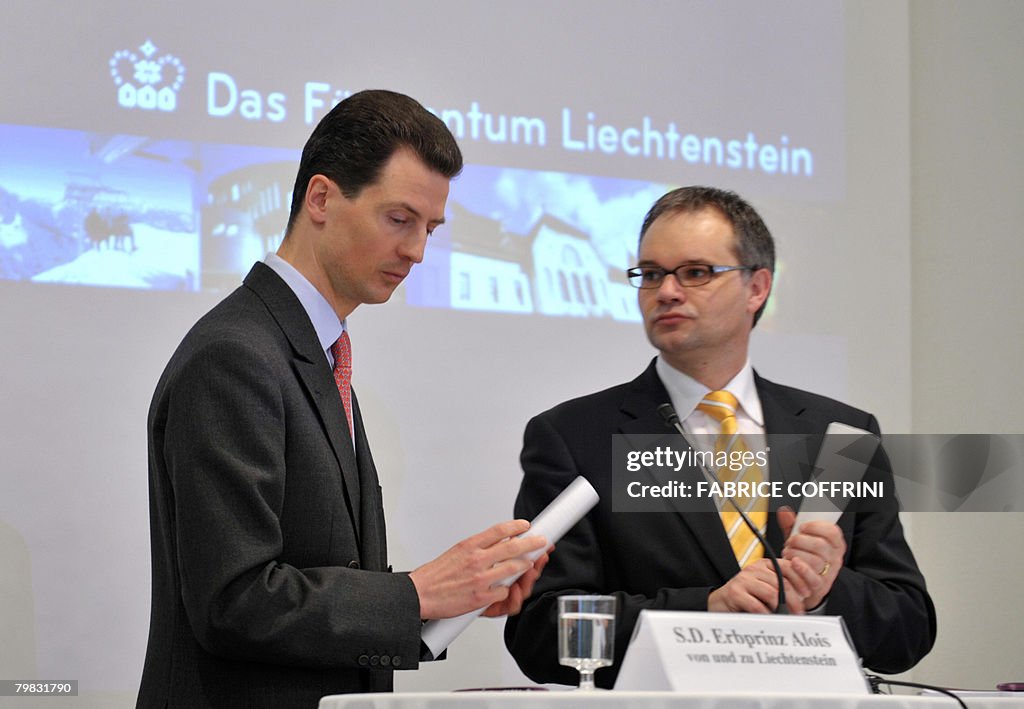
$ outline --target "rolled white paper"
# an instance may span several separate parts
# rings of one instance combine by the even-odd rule
[[[540,513],[536,516],[531,525],[520,537],[542,536],[546,538],[548,545],[554,544],[586,514],[599,501],[599,496],[589,482],[583,476],[579,476]],[[423,627],[420,638],[436,659],[461,632],[465,630],[486,608],[481,608],[456,617],[428,621]],[[528,554],[524,557],[532,562],[545,553],[547,546]],[[520,573],[503,580],[497,585],[508,586],[515,582],[522,574]]]

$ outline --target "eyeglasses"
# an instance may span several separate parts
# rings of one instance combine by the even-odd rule
[[[629,269],[626,273],[631,286],[642,289],[653,289],[660,288],[664,281],[665,277],[671,274],[675,276],[679,284],[684,287],[694,287],[704,285],[710,282],[716,275],[732,271],[755,271],[757,267],[734,265],[713,265],[697,263],[685,263],[671,270],[656,266],[642,266]]]

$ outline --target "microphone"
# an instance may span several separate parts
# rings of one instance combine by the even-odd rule
[[[783,577],[776,553],[762,534],[731,496],[725,499],[739,515],[745,524],[763,546],[766,554],[773,565],[777,580],[778,596],[776,614],[789,614],[786,603]],[[675,429],[683,438],[692,449],[697,450],[690,441],[683,428],[679,417],[671,403],[663,403],[657,407],[657,411],[667,424]],[[723,487],[720,480],[715,472],[702,464],[701,468],[719,487]]]

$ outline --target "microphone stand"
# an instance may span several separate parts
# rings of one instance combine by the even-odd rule
[[[775,552],[767,540],[731,496],[725,499],[739,515],[749,529],[764,547],[766,554],[773,566],[777,580],[778,594],[777,606],[774,612],[778,614],[789,614],[788,608],[786,604],[783,575]],[[697,450],[690,442],[681,424],[680,419],[673,406],[669,403],[665,403],[658,406],[658,412],[668,425],[672,426],[681,436],[692,449]],[[705,466],[701,465],[702,470],[722,489],[723,485],[715,472]]]

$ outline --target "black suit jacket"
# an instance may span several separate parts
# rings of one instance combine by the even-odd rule
[[[380,487],[356,402],[354,449],[332,372],[308,316],[290,288],[266,265],[256,263],[242,285],[196,324],[173,355],[156,388],[148,423],[152,570],[151,626],[138,707],[314,707],[325,694],[391,690],[393,668],[413,668],[419,663],[419,601],[408,575],[389,573]]]
[[[601,497],[599,504],[559,542],[521,615],[507,619],[505,643],[523,671],[534,681],[576,684],[578,673],[557,663],[557,596],[569,593],[610,593],[618,597],[614,666],[597,671],[597,683],[608,688],[613,684],[641,609],[706,610],[708,594],[740,571],[712,502],[707,499],[704,513],[612,512],[612,434],[660,434],[667,428],[656,408],[670,400],[653,364],[631,383],[564,403],[532,419],[527,426],[521,460],[524,476],[515,505],[515,516],[531,519],[578,475],[586,476]],[[934,609],[913,556],[904,539],[894,496],[868,506],[851,505],[839,520],[848,546],[844,563],[825,605],[826,614],[843,615],[857,650],[867,666],[884,673],[907,670],[930,650],[937,630]],[[878,433],[877,421],[871,415],[830,399],[770,382],[755,375],[765,419],[765,433],[822,434],[833,420]],[[790,448],[781,460],[773,454],[768,463],[772,480],[801,481],[810,472],[817,450],[806,450],[801,461]],[[881,447],[868,473],[892,491],[892,474]],[[773,514],[769,516],[769,544],[780,550],[783,537]],[[798,508],[799,500],[772,500],[773,506],[788,504]],[[702,475],[696,469],[689,471],[696,480]]]

